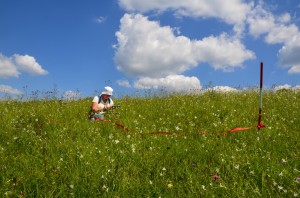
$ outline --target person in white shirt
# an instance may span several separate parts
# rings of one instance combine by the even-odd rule
[[[104,119],[104,113],[115,104],[111,98],[111,97],[113,94],[113,90],[111,87],[107,86],[106,86],[99,96],[95,96],[92,101],[91,111],[90,112],[89,117],[91,120],[95,120]]]

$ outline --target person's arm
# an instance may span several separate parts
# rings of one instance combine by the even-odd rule
[[[99,103],[98,105],[99,97],[97,96],[95,97],[93,98],[95,99],[93,99],[91,108],[93,112],[98,112],[102,111],[105,107],[102,103]]]
[[[92,105],[92,111],[95,112],[101,112],[99,111],[103,110],[98,107],[98,103],[97,102],[93,102]]]

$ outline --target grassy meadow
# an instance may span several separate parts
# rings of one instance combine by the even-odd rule
[[[175,94],[163,96],[156,94],[146,97],[137,96],[116,98],[113,102],[122,106],[106,114],[109,122],[89,121],[86,114],[91,104],[91,98],[72,101],[64,101],[56,99],[32,100],[25,101],[7,100],[0,101],[0,197],[163,197],[295,197],[300,197],[300,92],[284,90],[276,92],[269,91],[263,92],[263,122],[267,127],[260,130],[260,141],[258,137],[257,122],[258,118],[259,96],[258,91],[243,91],[236,93],[221,93],[210,91],[201,94],[179,95]],[[236,127],[255,127],[251,129],[222,135],[220,133]],[[115,124],[115,122],[128,127],[128,131]],[[159,132],[170,132],[169,134]]]

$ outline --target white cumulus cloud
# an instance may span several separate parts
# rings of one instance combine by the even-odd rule
[[[217,37],[213,36],[207,37],[200,40],[191,40],[184,36],[176,36],[173,29],[168,26],[162,26],[156,21],[151,21],[146,17],[140,14],[125,14],[121,20],[120,30],[116,34],[118,42],[114,59],[118,69],[130,76],[149,77],[163,77],[169,75],[181,74],[186,71],[191,69],[203,62],[210,64],[216,69],[228,70],[228,68],[232,68],[242,66],[243,62],[254,57],[254,53],[246,48],[239,40],[224,33]]]
[[[290,68],[288,71],[289,74],[294,74],[299,73],[300,75],[300,65],[294,65],[291,67]]]
[[[205,91],[210,91],[223,92],[221,93],[226,92],[238,92],[238,89],[227,86],[214,86],[216,87],[206,89]]]
[[[129,12],[142,13],[146,14],[152,11],[160,13],[168,11],[172,11],[176,16],[198,18],[215,18],[228,24],[233,25],[233,30],[236,34],[237,37],[243,36],[244,31],[249,30],[248,35],[258,38],[262,36],[267,44],[279,44],[283,46],[278,53],[279,65],[288,68],[289,74],[299,73],[300,58],[296,57],[299,51],[298,50],[300,33],[297,25],[292,23],[292,21],[295,16],[287,12],[276,15],[274,11],[275,7],[262,1],[226,0],[153,0],[149,1],[131,0],[118,0],[120,7]],[[212,56],[210,62],[214,67],[219,69],[218,63],[213,62],[219,58]],[[234,40],[242,47],[238,52],[245,51],[244,47],[239,40]],[[190,67],[199,60],[191,59]],[[218,42],[219,42],[220,37],[212,37]],[[191,46],[194,44],[187,38],[184,39],[191,42]],[[233,68],[228,68],[226,69],[230,70]],[[204,41],[205,37],[201,40]]]
[[[276,44],[283,45],[278,54],[279,65],[288,69],[289,74],[300,73],[300,59],[298,55],[300,52],[300,33],[297,25],[292,23],[293,16],[289,13],[273,14],[274,7],[270,9],[263,1],[225,0],[153,0],[149,1],[131,0],[118,0],[119,6],[126,11],[131,12],[131,14],[125,14],[120,21],[120,29],[116,32],[117,42],[114,60],[118,70],[130,76],[139,78],[134,84],[135,87],[155,87],[158,82],[163,85],[169,76],[183,76],[184,72],[192,69],[204,63],[210,64],[213,68],[225,71],[233,71],[237,67],[242,67],[246,61],[255,58],[255,54],[244,45],[241,39],[245,36],[252,36],[256,38],[263,38],[266,44],[272,45]],[[218,35],[213,35],[193,40],[185,36],[180,34],[178,27],[163,26],[157,21],[149,20],[145,15],[153,11],[159,13],[167,11],[172,11],[176,17],[209,18],[214,18],[233,26],[234,36],[221,31]]]
[[[162,77],[168,75],[181,73],[197,65],[197,63],[191,51],[191,41],[187,38],[182,36],[176,37],[173,32],[172,28],[168,26],[164,27],[160,27],[159,23],[155,21],[149,21],[147,17],[139,14],[135,15],[125,14],[121,20],[120,30],[116,34],[118,41],[115,57],[115,61],[119,70],[131,76],[152,77]]]
[[[287,89],[292,89],[292,86],[288,84],[283,84],[285,85],[279,85],[275,87],[274,86],[274,91],[282,90]]]
[[[19,69],[31,74],[36,75],[34,74],[43,75],[48,74],[48,72],[42,68],[40,64],[36,62],[35,58],[31,56],[27,55],[21,55],[15,54],[13,57],[15,61],[15,62]]]
[[[12,58],[9,58],[1,54],[0,55],[0,77],[2,78],[17,77],[21,74],[20,73],[17,68],[17,67],[13,62]]]
[[[284,67],[289,68],[289,73],[292,74],[296,73],[300,73],[300,55],[299,57],[300,51],[300,34],[298,31],[298,34],[297,34],[292,37],[291,37],[289,42],[285,43],[285,45],[280,49],[278,54],[279,58],[280,65]]]
[[[257,6],[253,8],[248,17],[247,22],[249,26],[249,34],[255,37],[264,36],[265,42],[268,44],[281,44],[282,46],[278,53],[279,65],[282,67],[288,68],[288,73],[291,74],[300,73],[300,55],[299,57],[300,49],[300,33],[299,29],[296,25],[291,22],[292,17],[289,13],[285,13],[278,15],[274,14],[266,8],[266,7],[261,0]]]
[[[128,80],[117,80],[117,84],[120,86],[125,87],[129,87],[127,88],[131,87],[131,86]]]
[[[236,67],[240,67],[247,60],[255,58],[255,54],[251,51],[246,49],[244,45],[237,39],[233,37],[228,36],[228,35],[224,33],[217,37],[212,36],[204,38],[200,41],[194,41],[194,47],[193,52],[195,52],[195,59],[197,56],[198,61],[205,62],[211,65],[216,69],[220,69],[224,71],[232,71]]]
[[[200,80],[196,77],[188,77],[181,75],[170,75],[163,78],[153,78],[147,77],[141,78],[134,83],[134,87],[138,89],[162,89],[171,92],[179,92],[190,93],[195,91],[201,89]]]
[[[26,72],[35,75],[43,75],[48,74],[48,72],[42,68],[40,64],[36,61],[34,57],[27,55],[21,55],[15,54],[11,57],[7,57],[1,54],[0,55],[0,77],[4,78],[15,77],[20,77],[18,76],[22,73],[20,72]]]
[[[160,79],[159,83],[165,83],[165,80],[169,80],[168,76],[178,76],[202,63],[209,63],[213,68],[225,71],[233,71],[235,67],[242,67],[244,62],[255,57],[253,52],[245,48],[238,38],[232,37],[225,33],[218,36],[212,36],[206,37],[201,40],[192,40],[187,37],[180,35],[176,35],[178,29],[167,26],[162,26],[156,21],[150,21],[147,17],[140,14],[125,14],[121,20],[120,28],[116,35],[118,43],[115,46],[115,53],[114,60],[118,70],[129,76],[140,78],[135,85],[137,87],[147,87],[146,82],[152,87],[158,81],[153,79]],[[166,83],[172,88],[171,84]],[[175,77],[174,81],[179,79]]]
[[[262,4],[259,4],[250,11],[248,15],[247,20],[250,35],[255,36],[253,37],[258,37],[264,34],[267,34],[274,26],[275,28],[275,18],[272,13],[268,11],[264,8]]]
[[[0,85],[0,92],[2,92],[8,94],[13,94],[15,95],[22,94],[22,92],[20,90],[12,88],[11,86],[5,85]]]
[[[230,24],[241,24],[246,18],[247,13],[248,13],[252,6],[251,2],[248,4],[241,0],[183,0],[153,0],[149,1],[133,0],[119,0],[120,7],[127,11],[132,11],[144,13],[151,11],[155,11],[162,12],[168,10],[173,10],[175,13],[175,15],[202,18],[212,17],[220,19]]]

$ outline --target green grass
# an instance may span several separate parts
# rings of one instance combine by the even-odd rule
[[[224,135],[217,135],[234,127],[252,127],[257,125],[259,100],[257,91],[245,91],[237,93],[224,93],[208,92],[198,95],[172,95],[161,97],[154,95],[150,97],[126,97],[113,100],[122,107],[117,112],[105,115],[112,122],[89,122],[86,115],[91,104],[91,98],[77,101],[44,100],[22,101],[0,101],[0,196],[5,197],[295,197],[300,196],[300,151],[300,94],[292,91],[270,92],[263,93],[263,122],[267,127],[260,130],[260,141],[257,140],[258,134],[257,128]],[[129,128],[127,132],[113,123],[117,122]],[[171,132],[173,135],[161,134],[151,134],[151,132]],[[204,136],[198,132],[208,132]]]

